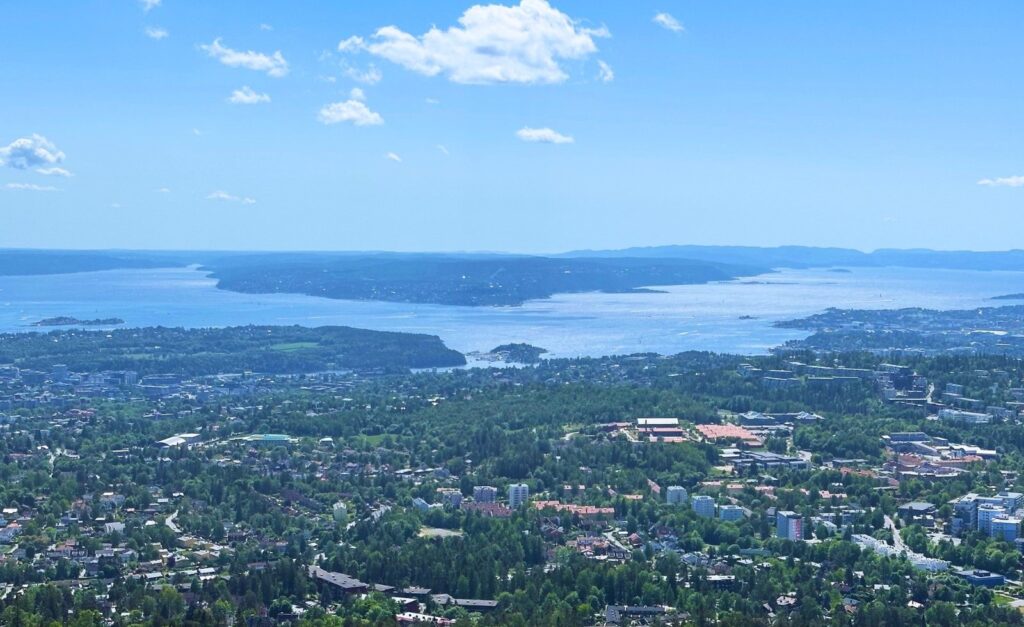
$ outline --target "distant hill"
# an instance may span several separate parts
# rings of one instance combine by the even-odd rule
[[[555,294],[595,291],[614,292],[635,292],[649,286],[693,284],[724,280],[768,271],[767,267],[732,264],[686,259],[560,259],[537,257],[420,255],[416,256],[385,255],[368,257],[322,256],[305,259],[290,255],[281,257],[272,256],[227,258],[206,266],[222,289],[250,293],[290,292],[340,299],[367,300],[472,306],[519,305],[529,300],[547,298]]]
[[[243,326],[211,329],[189,329],[157,327],[100,331],[54,331],[47,333],[18,333],[0,334],[0,363],[12,363],[20,367],[47,371],[56,364],[63,364],[75,371],[132,370],[141,374],[170,373],[193,376],[250,371],[275,374],[304,373],[339,369],[405,371],[409,369],[460,366],[467,362],[462,354],[445,346],[437,336],[419,334],[377,331],[335,326],[309,328],[297,326]]]
[[[559,257],[614,258],[640,258],[663,259],[681,258],[721,263],[732,263],[779,268],[804,268],[837,266],[866,267],[894,266],[924,268],[978,270],[1024,270],[1024,250],[988,252],[960,251],[938,251],[926,249],[882,249],[867,253],[852,249],[797,246],[764,247],[708,246],[679,245],[674,246],[642,247],[600,251],[584,250],[565,253]]]
[[[509,306],[562,293],[603,292],[640,292],[652,287],[712,282],[765,273],[777,268],[896,267],[978,270],[1024,270],[1024,251],[982,252],[884,249],[868,253],[852,249],[797,246],[762,247],[681,245],[596,251],[576,251],[553,256],[537,256],[485,253],[294,252],[80,251],[0,250],[0,275],[34,275],[120,269],[199,266],[212,273],[221,289],[249,293],[298,293],[328,298],[472,306]]]

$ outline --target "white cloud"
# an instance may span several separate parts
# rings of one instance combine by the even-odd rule
[[[37,173],[49,176],[72,177],[73,175],[71,172],[63,168],[57,167],[50,167],[48,168],[35,168]]]
[[[598,60],[599,71],[598,78],[603,82],[609,82],[613,81],[615,75],[613,69],[605,62],[601,60]]]
[[[677,19],[668,13],[662,12],[655,15],[653,19],[653,22],[670,31],[678,33],[684,32],[685,28]]]
[[[429,98],[429,97],[425,99],[425,103],[432,105],[436,105],[440,104],[440,101],[434,98]]]
[[[279,50],[270,55],[253,51],[238,51],[221,45],[221,38],[217,38],[210,44],[199,45],[211,57],[230,67],[239,67],[256,71],[266,72],[269,76],[277,78],[285,76],[289,72],[288,64]]]
[[[538,143],[546,143],[561,144],[574,143],[574,137],[563,135],[550,128],[538,128],[524,127],[515,134],[523,141]]]
[[[1024,176],[1011,176],[1007,177],[989,178],[982,179],[978,181],[979,185],[989,186],[1024,187]]]
[[[15,139],[12,143],[4,147],[0,147],[0,164],[17,169],[26,169],[44,166],[50,166],[61,163],[65,158],[65,154],[46,138],[36,133],[31,136]]]
[[[370,110],[364,102],[356,99],[350,99],[343,102],[332,103],[322,107],[318,114],[319,121],[327,125],[343,122],[350,122],[357,126],[381,125],[384,121],[379,113]]]
[[[271,31],[273,30],[273,26],[265,23],[261,23],[258,28],[262,31]]]
[[[27,191],[50,192],[59,191],[58,188],[51,186],[43,186],[31,183],[7,183],[4,188],[11,190]]]
[[[157,193],[162,193],[164,194],[172,192],[169,188],[165,187],[161,187],[156,190]]]
[[[162,0],[138,0],[143,9],[147,12],[152,9],[160,6]]]
[[[343,61],[341,65],[342,70],[347,78],[357,82],[369,85],[373,85],[381,81],[383,77],[381,72],[376,66],[371,64],[364,70],[358,68],[350,65]]]
[[[350,98],[355,100],[364,101],[366,99],[364,91],[360,88],[356,87],[351,89],[350,94]]]
[[[591,29],[583,27],[567,15],[554,8],[545,0],[522,0],[518,6],[490,5],[475,5],[466,10],[456,25],[443,30],[434,27],[418,38],[391,25],[382,27],[367,41],[359,37],[350,37],[338,44],[338,50],[344,52],[363,50],[414,71],[428,76],[445,75],[453,82],[468,84],[509,83],[561,83],[569,77],[559,62],[584,58],[598,51],[593,38],[610,36],[606,28]]]
[[[263,93],[258,93],[248,86],[243,86],[242,88],[234,90],[228,100],[230,102],[234,104],[252,104],[267,103],[271,101],[270,95]]]
[[[169,36],[169,32],[165,29],[158,27],[147,27],[144,31],[147,37],[156,40],[161,40],[166,38]]]
[[[194,128],[193,127],[192,132],[195,136],[201,136],[204,134],[203,133],[200,129],[196,128]]]
[[[450,154],[448,149],[444,146],[445,145],[439,144],[436,146],[439,151],[446,156]]]
[[[352,36],[338,43],[337,50],[340,52],[353,52],[361,50],[365,48],[365,42],[363,38],[358,36]]]
[[[393,152],[389,152],[385,154],[386,158],[392,161],[400,163],[402,162],[402,160],[400,156]]]
[[[206,199],[228,202],[240,203],[246,205],[250,205],[255,204],[256,201],[252,198],[248,197],[242,197],[231,194],[224,191],[219,190],[210,193]]]

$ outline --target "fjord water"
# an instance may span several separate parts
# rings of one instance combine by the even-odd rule
[[[219,290],[214,280],[195,268],[111,271],[24,277],[0,277],[0,332],[46,331],[31,324],[47,317],[68,316],[85,319],[118,317],[126,321],[125,326],[215,327],[251,324],[322,326],[335,325],[439,335],[450,347],[464,352],[485,351],[506,342],[527,342],[550,350],[550,356],[591,356],[645,352],[671,354],[689,349],[758,355],[790,339],[805,337],[804,331],[772,328],[772,322],[811,315],[830,307],[873,309],[912,307],[956,309],[1015,304],[1011,301],[991,301],[993,296],[1024,291],[1024,272],[984,272],[899,268],[854,268],[848,271],[824,270],[787,270],[728,282],[656,288],[665,293],[619,294],[565,294],[515,307],[470,307],[334,300],[293,294],[252,295]]]

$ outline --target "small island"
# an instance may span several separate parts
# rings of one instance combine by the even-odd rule
[[[488,353],[499,361],[527,364],[531,364],[539,362],[542,355],[548,352],[547,350],[542,348],[523,343],[510,343],[497,346]]]
[[[116,318],[108,318],[85,320],[67,316],[59,316],[40,320],[32,324],[32,326],[41,327],[76,326],[110,326],[121,325],[125,323],[124,319]]]

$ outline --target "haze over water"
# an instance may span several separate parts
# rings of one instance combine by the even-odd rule
[[[806,336],[803,331],[772,328],[772,322],[815,314],[829,307],[879,309],[910,307],[953,309],[1012,304],[1016,301],[991,301],[993,296],[1024,291],[1024,272],[984,272],[900,268],[856,268],[847,273],[828,270],[789,270],[726,282],[658,288],[666,293],[622,294],[565,294],[515,307],[469,307],[337,300],[294,294],[251,295],[216,289],[216,282],[194,268],[129,270],[23,277],[0,277],[0,332],[45,331],[30,324],[55,315],[86,319],[119,317],[129,326],[214,327],[254,324],[321,326],[341,325],[380,330],[425,333],[440,336],[448,346],[464,352],[485,351],[506,342],[526,342],[548,349],[553,357],[590,356],[644,352],[671,354],[692,349],[758,355],[788,340]]]

